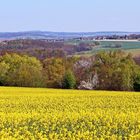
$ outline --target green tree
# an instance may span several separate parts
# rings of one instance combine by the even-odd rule
[[[135,68],[136,74],[135,73],[136,77],[135,75],[134,85],[134,90],[136,91],[140,91],[140,67],[138,65],[136,70]]]
[[[140,75],[138,76],[137,77],[134,84],[134,90],[136,91],[140,91]]]
[[[43,68],[43,73],[45,81],[46,86],[49,87],[56,88],[58,87],[62,87],[62,83],[63,77],[65,73],[65,66],[63,60],[64,59],[58,58],[48,58],[44,60],[43,64],[44,70]]]
[[[8,74],[9,66],[9,65],[4,62],[0,62],[0,85],[4,85],[6,82],[6,75]]]
[[[99,83],[99,89],[108,90],[129,90],[133,90],[133,86],[134,82],[136,65],[132,58],[130,54],[128,55],[127,55],[121,51],[112,51],[108,52],[103,52],[99,53],[96,55],[96,59],[94,64],[93,69],[96,69],[98,75]]]
[[[70,70],[68,70],[65,74],[63,82],[63,88],[68,89],[74,89],[76,85],[76,80],[74,75],[72,71]]]
[[[42,72],[42,66],[40,62],[40,61],[33,57],[23,56],[22,56],[15,54],[6,54],[0,58],[0,64],[8,68],[4,70],[6,71],[2,74],[6,73],[4,77],[4,85],[15,86],[27,86],[32,87],[41,86]]]

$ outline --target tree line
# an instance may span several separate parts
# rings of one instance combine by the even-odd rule
[[[7,86],[30,87],[42,87],[53,88],[76,89],[87,89],[91,90],[95,89],[100,90],[106,90],[129,91],[140,91],[140,66],[136,64],[131,55],[132,54],[127,54],[121,51],[110,51],[108,52],[100,52],[92,56],[88,57],[77,57],[75,56],[59,58],[51,57],[53,58],[47,58],[43,60],[39,60],[36,58],[25,55],[21,55],[14,53],[8,54],[8,53],[0,57],[0,86]]]
[[[73,43],[61,41],[52,42],[48,40],[36,39],[18,39],[14,40],[10,40],[0,41],[0,55],[2,55],[8,52],[9,53],[17,53],[23,55],[23,54],[26,55],[33,56],[39,59],[40,60],[44,60],[45,58],[56,57],[64,57],[67,55],[74,55],[77,53],[85,51],[91,51],[97,44],[98,46],[98,42],[93,42],[92,44],[83,42]]]

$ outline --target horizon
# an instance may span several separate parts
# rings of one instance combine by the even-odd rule
[[[139,10],[140,1],[138,0],[130,1],[132,0],[123,0],[125,1],[119,0],[115,1],[109,0],[106,1],[102,0],[74,0],[68,1],[62,0],[58,1],[54,0],[42,0],[38,1],[30,0],[26,0],[22,1],[16,0],[8,1],[10,0],[1,0],[0,16],[1,20],[0,25],[0,32],[15,32],[38,31],[62,32],[140,32],[140,8]]]
[[[31,32],[48,32],[52,33],[50,32],[55,33],[140,33],[140,31],[78,31],[80,32],[73,31],[75,32],[71,31],[56,31],[42,30],[24,30],[26,31],[22,30],[24,31],[6,31],[0,32],[1,33],[22,33],[26,32],[24,33]]]

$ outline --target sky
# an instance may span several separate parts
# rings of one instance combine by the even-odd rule
[[[44,31],[71,32],[86,32],[109,31],[123,31],[140,32],[140,0],[0,0],[0,32],[6,32],[29,31],[35,31],[39,30]]]

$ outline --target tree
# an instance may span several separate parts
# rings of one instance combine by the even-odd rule
[[[33,57],[23,56],[22,56],[15,54],[6,54],[0,58],[0,62],[1,66],[6,67],[5,72],[3,70],[3,74],[6,73],[4,76],[4,85],[15,86],[22,86],[34,87],[41,86],[42,72],[42,66],[40,62],[40,61]]]
[[[104,90],[121,90],[123,91],[128,90],[133,90],[133,86],[134,82],[136,65],[132,58],[130,54],[128,55],[125,54],[121,51],[111,51],[109,52],[102,52],[97,54],[96,56],[96,60],[94,64],[92,69],[96,69],[98,77],[99,83],[99,87],[97,88]]]
[[[62,87],[62,83],[63,77],[65,73],[65,66],[63,60],[64,59],[58,58],[48,58],[44,60],[43,65],[43,73],[45,81],[46,86],[49,87],[53,88]]]
[[[6,76],[8,72],[9,68],[9,65],[4,62],[0,62],[0,85],[4,85],[6,81]]]
[[[78,58],[80,59],[76,61],[74,65],[74,73],[76,77],[76,81],[78,85],[82,82],[80,81],[89,81],[90,77],[91,76],[89,72],[91,67],[93,63],[93,58],[91,57],[86,58],[88,57],[80,57],[82,58]]]
[[[134,90],[136,91],[140,91],[140,74],[136,79],[135,83],[134,84]]]
[[[135,75],[134,86],[134,90],[136,91],[140,91],[140,67],[138,66],[136,70],[135,68],[136,72],[136,75],[135,73],[136,76]]]
[[[68,89],[74,89],[76,85],[76,80],[74,75],[72,71],[70,70],[68,70],[65,74],[63,82],[63,88]]]

